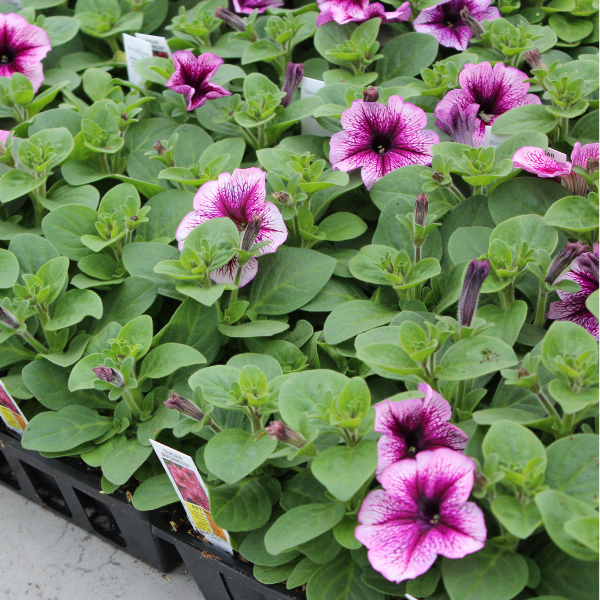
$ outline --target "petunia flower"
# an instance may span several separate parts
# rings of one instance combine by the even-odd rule
[[[528,75],[513,67],[507,67],[502,63],[497,63],[493,68],[489,62],[483,62],[475,65],[470,63],[466,64],[459,75],[460,89],[451,90],[437,105],[434,113],[439,121],[443,121],[451,112],[452,107],[457,104],[464,112],[471,105],[475,104],[479,106],[476,121],[477,126],[473,134],[473,141],[475,146],[480,146],[484,138],[486,125],[491,125],[500,115],[517,106],[536,104],[541,104],[539,97],[528,93],[530,84],[526,82]]]
[[[233,174],[226,172],[219,175],[217,180],[209,181],[200,187],[194,198],[193,205],[194,210],[184,217],[176,232],[176,237],[181,252],[186,236],[201,223],[214,218],[230,218],[236,225],[241,234],[246,247],[252,243],[271,242],[258,250],[263,254],[274,252],[287,238],[288,232],[280,212],[273,203],[266,201],[265,172],[258,168],[253,167],[246,169],[235,169]],[[228,264],[212,272],[211,279],[217,283],[235,283],[238,266],[238,259],[235,255]],[[254,278],[258,269],[257,257],[252,257],[243,267],[239,286],[242,287]],[[252,226],[253,239],[249,241],[246,234]]]
[[[410,20],[411,16],[410,2],[405,2],[396,10],[392,12],[386,12],[384,7],[380,2],[369,3],[369,0],[317,0],[320,12],[317,21],[317,27],[329,22],[334,21],[340,24],[352,22],[362,23],[373,18],[380,18],[383,23],[397,23]]]
[[[51,49],[51,44],[48,34],[43,28],[29,24],[25,18],[14,13],[0,14],[0,76],[10,78],[16,72],[23,73],[31,82],[36,93],[44,80],[42,61]]]
[[[254,10],[258,10],[258,13],[264,13],[271,7],[280,7],[284,5],[284,0],[232,0],[234,9],[236,13],[251,14]]]
[[[195,473],[189,469],[176,464],[167,462],[167,467],[183,497],[187,501],[191,502],[209,510],[209,500],[204,490],[199,482]]]
[[[469,438],[456,426],[447,422],[452,414],[452,408],[448,402],[428,384],[421,383],[417,386],[419,391],[424,393],[426,397],[396,401],[387,399],[375,406],[375,431],[383,434],[378,441],[378,462],[376,473],[378,477],[389,466],[401,460],[414,457],[420,452],[444,447],[459,451],[463,451]]]
[[[443,46],[452,48],[464,52],[474,34],[460,14],[465,8],[468,10],[469,18],[473,18],[477,23],[487,19],[491,21],[501,17],[500,12],[496,7],[490,7],[491,0],[444,0],[433,7],[423,9],[413,23],[415,31],[432,35]]]
[[[475,147],[479,146],[483,140],[476,144],[473,137],[478,127],[478,120],[479,104],[470,104],[464,108],[456,103],[448,108],[443,108],[436,112],[436,126],[450,136],[455,142]]]
[[[173,53],[173,61],[175,70],[165,85],[165,87],[183,95],[187,102],[187,110],[191,111],[203,105],[206,101],[229,95],[232,93],[216,84],[209,81],[215,74],[225,60],[209,52],[202,53],[198,58],[191,51],[181,50]]]
[[[405,102],[401,96],[392,96],[388,99],[387,106],[376,102],[353,101],[351,107],[342,113],[341,122],[344,130],[333,135],[330,144],[330,161],[334,170],[349,171],[362,167],[361,176],[367,189],[371,189],[375,182],[393,170],[409,165],[430,165],[432,160],[432,146],[440,141],[438,134],[424,128],[427,124],[427,116],[422,109],[412,104]]]
[[[546,317],[551,320],[570,321],[582,326],[598,340],[599,336],[599,327],[598,320],[589,310],[586,306],[586,300],[593,292],[599,289],[599,245],[595,243],[593,252],[586,252],[574,260],[569,271],[557,279],[555,283],[566,279],[574,281],[579,284],[580,290],[576,292],[569,292],[561,290],[557,290],[560,300],[552,303]]]
[[[596,143],[587,144],[583,146],[577,141],[571,154],[571,162],[559,162],[546,155],[543,149],[532,147],[524,147],[517,150],[513,157],[513,164],[515,168],[520,168],[543,178],[550,178],[561,177],[561,183],[574,195],[586,196],[589,189],[588,184],[582,176],[573,171],[573,167],[577,166],[587,170],[591,174],[598,169],[599,151],[600,145]]]
[[[465,455],[446,448],[418,453],[414,460],[404,460],[390,466],[381,474],[380,479],[384,489],[372,491],[365,499],[358,514],[359,525],[355,531],[355,537],[368,548],[368,558],[372,567],[390,581],[398,583],[407,579],[412,579],[426,572],[434,563],[438,554],[453,559],[461,558],[483,548],[487,534],[483,512],[475,503],[467,501],[472,490],[476,466],[473,460]]]

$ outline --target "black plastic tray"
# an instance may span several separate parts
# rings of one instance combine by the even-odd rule
[[[252,574],[252,565],[197,539],[186,533],[176,532],[166,523],[158,512],[153,512],[149,517],[155,535],[165,541],[174,545],[206,600],[306,600],[306,596],[299,591],[286,589],[283,585],[265,585],[257,581]]]
[[[154,535],[149,519],[149,513],[137,511],[128,502],[126,493],[119,490],[111,495],[101,494],[100,477],[98,473],[79,465],[73,460],[44,458],[37,453],[23,449],[19,439],[0,428],[0,484],[10,488],[29,500],[47,509],[120,549],[163,572],[169,572],[180,563],[180,556],[171,543]]]

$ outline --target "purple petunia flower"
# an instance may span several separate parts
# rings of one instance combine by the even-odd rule
[[[384,489],[372,491],[365,499],[358,514],[359,525],[355,531],[355,537],[369,549],[368,558],[372,567],[387,579],[396,583],[419,576],[430,568],[438,555],[453,559],[461,558],[483,548],[487,534],[483,513],[475,503],[467,502],[473,486],[476,466],[473,460],[465,455],[446,448],[418,453],[414,460],[404,460],[390,466],[381,474],[380,479]]]
[[[570,321],[582,326],[598,340],[599,336],[599,328],[598,319],[586,308],[586,300],[593,292],[599,289],[599,247],[596,242],[593,251],[582,254],[574,260],[569,271],[557,279],[555,283],[565,279],[572,280],[579,284],[581,289],[577,292],[568,292],[561,290],[557,290],[560,300],[552,303],[546,317],[551,320]]]
[[[214,218],[230,218],[241,232],[247,233],[250,228],[257,226],[249,243],[271,242],[258,250],[263,254],[274,252],[287,238],[288,232],[280,212],[273,203],[266,201],[265,172],[254,167],[246,169],[235,169],[233,174],[226,172],[219,175],[217,180],[209,181],[200,187],[194,198],[193,205],[195,210],[184,217],[176,232],[176,238],[181,252],[186,236],[201,223]],[[212,272],[211,279],[217,283],[234,283],[238,268],[238,259],[235,255],[228,264]],[[258,268],[257,257],[252,257],[244,266],[239,284],[240,288],[255,278]],[[247,236],[243,235],[245,243]]]
[[[586,196],[589,189],[588,184],[582,176],[573,171],[573,167],[577,166],[587,170],[591,174],[598,169],[599,153],[600,144],[596,143],[582,145],[577,141],[571,154],[571,162],[560,163],[545,154],[544,150],[534,147],[524,147],[517,150],[513,158],[513,164],[515,168],[520,168],[543,178],[551,178],[560,177],[564,186],[574,195]]]
[[[455,142],[475,147],[479,146],[483,140],[476,144],[473,137],[478,127],[478,122],[479,104],[471,104],[463,108],[459,104],[455,104],[447,108],[443,108],[436,112],[436,126],[450,136]]]
[[[29,24],[25,18],[14,13],[0,14],[0,76],[10,78],[16,72],[23,73],[31,82],[36,93],[44,80],[42,61],[51,49],[51,44],[48,34],[43,28]]]
[[[429,34],[436,38],[441,45],[461,51],[465,50],[474,34],[459,12],[466,8],[475,21],[480,22],[487,19],[491,21],[501,17],[498,9],[490,6],[491,0],[444,0],[438,4],[423,10],[413,22],[414,28],[417,32]]]
[[[528,75],[513,67],[507,67],[502,63],[497,63],[493,68],[489,62],[483,62],[475,65],[470,63],[466,64],[459,75],[460,89],[451,90],[436,106],[434,113],[440,123],[444,124],[454,105],[458,105],[462,111],[468,111],[470,106],[474,104],[479,105],[476,121],[477,126],[473,134],[473,146],[480,146],[483,142],[486,125],[491,125],[497,117],[511,109],[521,105],[541,104],[541,100],[536,95],[527,93],[531,84],[527,83]]]
[[[236,13],[251,14],[254,10],[258,10],[258,13],[264,13],[271,7],[280,7],[284,5],[284,0],[232,0],[233,6]]]
[[[203,105],[206,101],[229,95],[229,91],[220,86],[209,81],[215,74],[225,60],[209,52],[202,53],[197,59],[191,51],[181,50],[173,53],[173,60],[175,71],[164,86],[184,96],[187,102],[187,110],[191,111]]]
[[[390,12],[385,12],[385,9],[381,3],[377,2],[370,4],[368,0],[317,0],[320,12],[317,21],[317,27],[329,22],[334,21],[340,24],[352,22],[362,23],[373,18],[380,18],[383,23],[397,23],[410,20],[411,16],[410,2],[406,1],[396,11]]]
[[[420,452],[444,447],[460,451],[466,447],[468,437],[456,426],[447,422],[452,414],[452,407],[441,395],[433,390],[429,384],[418,384],[418,390],[424,393],[425,397],[393,402],[388,399],[376,405],[375,431],[383,434],[378,441],[378,463],[376,473],[377,477],[389,466],[403,459],[412,458]]]
[[[439,137],[435,132],[423,129],[427,123],[426,114],[421,108],[406,102],[399,96],[390,96],[386,106],[376,102],[353,101],[351,107],[342,113],[341,121],[344,131],[333,134],[330,144],[330,161],[334,170],[349,171],[362,167],[361,176],[367,189],[371,189],[375,182],[393,170],[409,165],[430,165],[432,160],[432,146],[439,142]]]

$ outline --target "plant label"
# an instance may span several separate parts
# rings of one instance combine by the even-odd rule
[[[511,136],[504,135],[492,134],[492,125],[486,125],[485,129],[485,133],[483,145],[484,148],[493,147],[495,148],[499,146]]]
[[[135,33],[135,37],[141,40],[146,41],[150,43],[152,47],[152,54],[154,57],[167,58],[171,58],[172,54],[167,42],[166,38],[163,37],[140,33]]]
[[[233,555],[228,532],[215,524],[211,516],[209,507],[208,490],[192,458],[189,456],[153,440],[150,440],[153,448],[171,481],[181,501],[190,522],[195,530],[201,534],[211,544]]]
[[[153,48],[151,42],[127,34],[123,34],[123,40],[126,57],[127,70],[128,74],[128,80],[135,85],[139,85],[143,81],[143,77],[135,70],[135,63],[139,60],[145,58],[153,57]]]
[[[0,382],[0,416],[8,428],[18,434],[22,434],[26,427],[28,422],[20,409],[6,389],[1,380]]]
[[[329,137],[333,136],[331,132],[322,127],[314,117],[309,117],[301,120],[301,133],[304,135],[315,135]],[[307,77],[303,77],[300,84],[300,95],[302,99],[314,96],[319,90],[325,86],[325,82]]]

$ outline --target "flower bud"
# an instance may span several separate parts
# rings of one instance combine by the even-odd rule
[[[443,182],[445,178],[444,174],[438,171],[434,171],[434,173],[432,175],[432,180],[437,183],[441,183]]]
[[[159,156],[164,157],[165,155],[167,150],[163,145],[159,139],[153,146],[153,149],[157,152]]]
[[[123,388],[125,383],[122,374],[117,370],[112,368],[101,366],[99,366],[92,369],[99,379],[108,383],[112,384],[118,388]]]
[[[363,90],[363,101],[367,103],[368,102],[377,102],[379,98],[379,93],[377,87],[370,87],[370,88]]]
[[[417,225],[424,226],[428,213],[428,194],[420,194],[416,196],[414,211],[414,223]]]
[[[480,39],[485,31],[478,20],[472,14],[466,6],[460,11],[460,15],[463,21],[471,31],[476,39]]]
[[[287,64],[282,91],[286,93],[286,95],[281,101],[282,106],[287,107],[291,102],[292,98],[304,75],[304,66],[300,63],[290,63]]]
[[[10,329],[16,330],[20,327],[20,323],[13,314],[6,310],[0,307],[0,322]]]
[[[477,308],[480,291],[483,283],[489,273],[490,268],[490,264],[489,260],[481,260],[473,259],[467,269],[459,303],[459,322],[461,327],[465,326],[470,327]]]
[[[216,17],[223,20],[226,24],[240,32],[245,32],[246,28],[246,25],[242,19],[234,13],[227,9],[222,7],[216,8],[215,15]]]
[[[200,408],[190,401],[182,397],[173,391],[169,394],[168,399],[164,404],[167,408],[177,410],[188,418],[198,421],[202,421],[206,415]]]
[[[260,233],[263,220],[263,216],[259,213],[255,213],[251,218],[247,225],[243,235],[241,244],[241,248],[247,252],[251,250],[258,235]]]
[[[306,445],[307,441],[300,433],[286,426],[284,422],[280,420],[271,422],[268,426],[264,427],[271,439],[277,439],[288,445],[298,448],[302,448]]]
[[[574,260],[590,249],[580,241],[567,243],[554,259],[551,264],[546,275],[545,282],[552,285],[562,273],[571,263]]]
[[[540,51],[536,48],[530,51],[526,51],[525,56],[526,61],[532,70],[542,70],[546,71],[547,67],[541,56]]]
[[[274,192],[270,195],[280,203],[284,205],[291,205],[292,203],[292,198],[290,194],[284,191],[280,192]]]
[[[599,167],[599,158],[597,157],[590,157],[587,161],[586,167],[588,174],[592,177]]]

